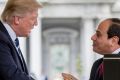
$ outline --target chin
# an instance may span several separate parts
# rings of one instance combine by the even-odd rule
[[[31,35],[27,34],[23,37],[29,37]]]
[[[20,37],[28,37],[30,35],[28,34],[24,34],[22,35],[18,36]]]
[[[103,52],[96,50],[92,50],[95,52],[101,55],[104,55],[104,52]]]
[[[96,49],[93,49],[94,52],[99,53],[101,52]]]
[[[30,32],[26,32],[26,34],[24,34],[24,37],[26,37],[30,36]]]

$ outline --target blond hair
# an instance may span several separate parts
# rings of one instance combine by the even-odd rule
[[[12,17],[15,16],[20,16],[24,15],[29,12],[36,10],[37,10],[37,9],[42,7],[41,4],[40,4],[35,0],[8,0],[8,2],[7,2],[4,10],[1,16],[2,20],[6,22],[10,22]]]

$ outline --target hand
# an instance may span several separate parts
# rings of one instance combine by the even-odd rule
[[[67,73],[62,73],[63,79],[66,80],[79,80],[72,75]]]

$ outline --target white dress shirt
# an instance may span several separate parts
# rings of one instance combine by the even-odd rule
[[[112,54],[118,54],[120,52],[120,48],[116,49],[113,53],[112,51]]]
[[[1,21],[5,27],[8,32],[8,33],[10,36],[15,46],[15,44],[16,34],[13,29],[12,29],[10,25],[3,21]]]

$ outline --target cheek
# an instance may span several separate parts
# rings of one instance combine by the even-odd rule
[[[31,23],[30,22],[26,22],[24,25],[25,30],[26,29],[29,29],[31,25]]]
[[[108,51],[110,49],[111,45],[109,41],[108,40],[106,41],[101,42],[100,47],[102,50]]]
[[[106,45],[109,43],[104,40],[101,39],[96,41],[96,46],[95,44],[96,48],[101,49],[106,47],[104,46],[108,46]]]
[[[34,22],[31,20],[32,21],[28,21],[27,25],[30,29],[31,28],[34,26]]]

